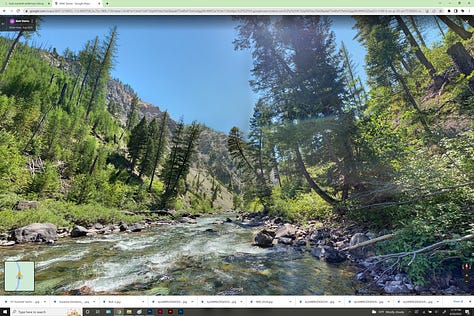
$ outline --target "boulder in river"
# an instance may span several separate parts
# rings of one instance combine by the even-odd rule
[[[136,224],[129,225],[128,228],[131,232],[139,232],[145,227],[139,223],[134,223]]]
[[[122,232],[127,231],[128,229],[128,225],[123,223],[121,225],[120,223],[119,230]]]
[[[291,238],[294,239],[295,237],[296,232],[296,228],[291,225],[292,224],[287,223],[282,226],[281,226],[276,230],[275,235],[276,238],[285,237]]]
[[[260,247],[265,248],[272,247],[273,245],[273,240],[275,236],[275,233],[264,229],[264,230],[261,231],[257,233],[254,240],[256,245]]]
[[[279,237],[278,239],[278,243],[280,244],[291,245],[293,244],[293,239],[288,237]]]
[[[70,236],[74,238],[78,237],[82,237],[87,236],[87,235],[89,232],[89,230],[82,226],[76,225],[72,230],[70,234]]]
[[[12,234],[12,238],[16,243],[37,242],[47,242],[53,240],[57,240],[57,229],[56,225],[49,223],[34,223],[14,230]]]
[[[188,217],[181,217],[179,220],[179,222],[183,223],[192,224],[196,224],[197,222],[196,220]]]
[[[328,246],[319,246],[314,248],[311,252],[312,255],[317,258],[325,261],[328,263],[340,263],[346,260],[346,256],[345,256],[340,252],[332,247]]]

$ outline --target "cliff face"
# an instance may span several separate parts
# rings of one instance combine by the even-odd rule
[[[200,138],[195,161],[192,166],[193,169],[188,178],[188,182],[192,182],[199,174],[200,179],[205,179],[200,189],[209,197],[212,192],[208,192],[213,178],[219,182],[222,186],[221,191],[221,196],[216,203],[223,208],[227,208],[231,207],[232,195],[231,190],[238,190],[242,184],[240,171],[236,167],[228,153],[227,148],[227,138],[226,134],[219,132],[205,126]],[[135,93],[129,85],[121,83],[120,81],[113,79],[108,81],[106,99],[108,103],[113,102],[117,111],[114,115],[125,125],[127,116],[130,111],[130,104]],[[144,116],[149,120],[156,118],[161,118],[163,112],[160,107],[144,101],[140,99],[139,104],[139,120]],[[171,132],[173,132],[177,122],[171,118],[168,125]]]

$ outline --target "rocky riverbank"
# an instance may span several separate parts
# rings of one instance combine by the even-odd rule
[[[403,270],[399,271],[387,269],[389,264],[372,259],[377,254],[374,245],[370,245],[350,250],[346,249],[378,237],[373,233],[361,230],[356,224],[342,222],[336,223],[321,222],[314,220],[301,225],[287,223],[282,218],[273,216],[265,216],[259,213],[240,213],[235,217],[235,213],[224,219],[214,221],[213,225],[225,225],[231,223],[238,226],[255,230],[254,246],[263,248],[278,247],[291,247],[298,252],[311,254],[316,260],[320,260],[337,267],[341,264],[355,266],[357,280],[366,284],[357,290],[357,294],[458,294],[469,293],[469,288],[463,287],[459,278],[451,274],[446,275],[442,280],[443,284],[438,287],[432,286],[423,287],[414,285]],[[7,247],[18,247],[25,243],[34,242],[53,244],[64,238],[76,239],[81,238],[97,238],[103,235],[129,233],[139,233],[156,226],[165,225],[170,226],[178,223],[189,224],[196,224],[196,217],[200,216],[183,213],[179,216],[175,212],[163,211],[156,211],[154,219],[147,219],[131,224],[122,223],[106,224],[98,223],[83,226],[79,225],[70,228],[58,227],[49,223],[34,223],[0,235],[0,246]],[[213,234],[217,232],[216,226],[203,231],[207,234]]]
[[[376,249],[374,245],[369,245],[351,250],[346,249],[379,237],[371,232],[361,230],[357,225],[350,223],[324,223],[316,221],[308,221],[304,226],[286,223],[279,217],[267,216],[257,213],[241,214],[240,220],[243,225],[260,228],[254,239],[255,246],[266,248],[281,245],[292,247],[302,252],[309,252],[312,256],[329,264],[336,265],[344,263],[352,265],[358,269],[356,276],[357,280],[367,285],[359,289],[356,294],[370,295],[377,294],[391,294],[395,295],[412,294],[428,295],[435,294],[471,294],[472,288],[464,283],[462,277],[449,273],[432,281],[430,285],[424,286],[415,285],[403,270],[391,269],[392,264],[375,259]]]
[[[34,223],[6,232],[0,234],[0,247],[5,247],[32,242],[44,243],[49,244],[53,244],[62,238],[70,237],[71,238],[88,237],[93,238],[102,235],[121,233],[125,232],[132,233],[137,233],[150,227],[162,225],[172,225],[178,223],[196,224],[196,216],[188,214],[175,218],[169,213],[164,212],[159,214],[165,217],[157,219],[147,219],[134,223],[129,224],[123,223],[116,223],[108,224],[96,223],[92,225],[76,225],[70,228],[66,227],[59,227],[50,223]]]

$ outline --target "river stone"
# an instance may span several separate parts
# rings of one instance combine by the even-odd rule
[[[319,246],[314,248],[311,252],[312,255],[317,258],[325,261],[328,263],[340,263],[346,260],[346,258],[342,253],[335,249],[329,246]]]
[[[231,288],[217,293],[217,295],[223,295],[227,296],[238,295],[242,295],[243,293],[243,288]]]
[[[231,223],[232,221],[233,220],[227,217],[225,221],[227,223]]]
[[[140,223],[136,223],[134,224],[133,224],[129,226],[128,225],[128,229],[132,232],[139,232],[144,228]]]
[[[96,230],[100,230],[104,229],[104,226],[103,225],[99,223],[96,223],[91,227]]]
[[[70,236],[74,238],[78,237],[82,237],[87,236],[87,235],[89,232],[85,227],[77,225],[72,230]]]
[[[39,208],[40,204],[38,201],[19,201],[14,205],[14,209],[20,211],[26,210],[35,209]]]
[[[273,245],[273,240],[275,235],[274,232],[271,232],[264,229],[264,230],[261,231],[257,233],[254,240],[256,245],[260,247],[265,248],[272,247]]]
[[[396,294],[409,293],[410,291],[406,285],[401,281],[388,281],[385,283],[384,290],[385,292],[391,294]]]
[[[288,237],[279,237],[278,239],[278,243],[280,244],[291,245],[293,243],[293,239]]]
[[[57,229],[56,225],[49,223],[34,223],[21,228],[19,228],[14,230],[12,236],[13,240],[18,243],[35,242],[46,242],[52,240],[57,240]]]
[[[359,248],[350,251],[351,255],[355,258],[360,259],[365,258],[370,254],[374,254],[375,252],[375,248],[371,245]],[[349,246],[354,246],[358,244],[369,240],[369,239],[365,234],[361,233],[356,233],[351,237]]]
[[[284,237],[288,237],[294,239],[295,237],[296,232],[296,228],[294,227],[290,224],[287,223],[277,229],[275,233],[275,237],[277,238]]]
[[[15,241],[0,240],[0,246],[11,246],[15,245]]]
[[[119,230],[122,232],[127,231],[128,229],[128,225],[123,223],[121,225],[120,223]]]
[[[181,217],[179,220],[179,222],[183,223],[192,224],[196,224],[197,222],[196,220],[188,217]]]
[[[152,210],[151,212],[154,214],[161,216],[168,216],[172,218],[175,218],[175,212],[170,211],[166,210]]]

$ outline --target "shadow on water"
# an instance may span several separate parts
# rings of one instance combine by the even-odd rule
[[[36,262],[36,282],[35,293],[23,294],[58,294],[87,286],[94,292],[141,295],[214,295],[218,294],[267,295],[332,295],[353,294],[360,283],[354,280],[354,273],[348,265],[333,266],[317,260],[307,253],[299,251],[287,246],[278,246],[268,249],[252,246],[253,237],[257,229],[232,223],[220,225],[213,223],[226,217],[198,218],[197,224],[182,224],[157,226],[140,233],[126,233],[106,235],[89,239],[63,239],[53,246],[39,245],[24,245],[0,250],[0,261],[14,261],[19,260]],[[3,264],[0,268],[0,294],[4,294],[3,289]]]

